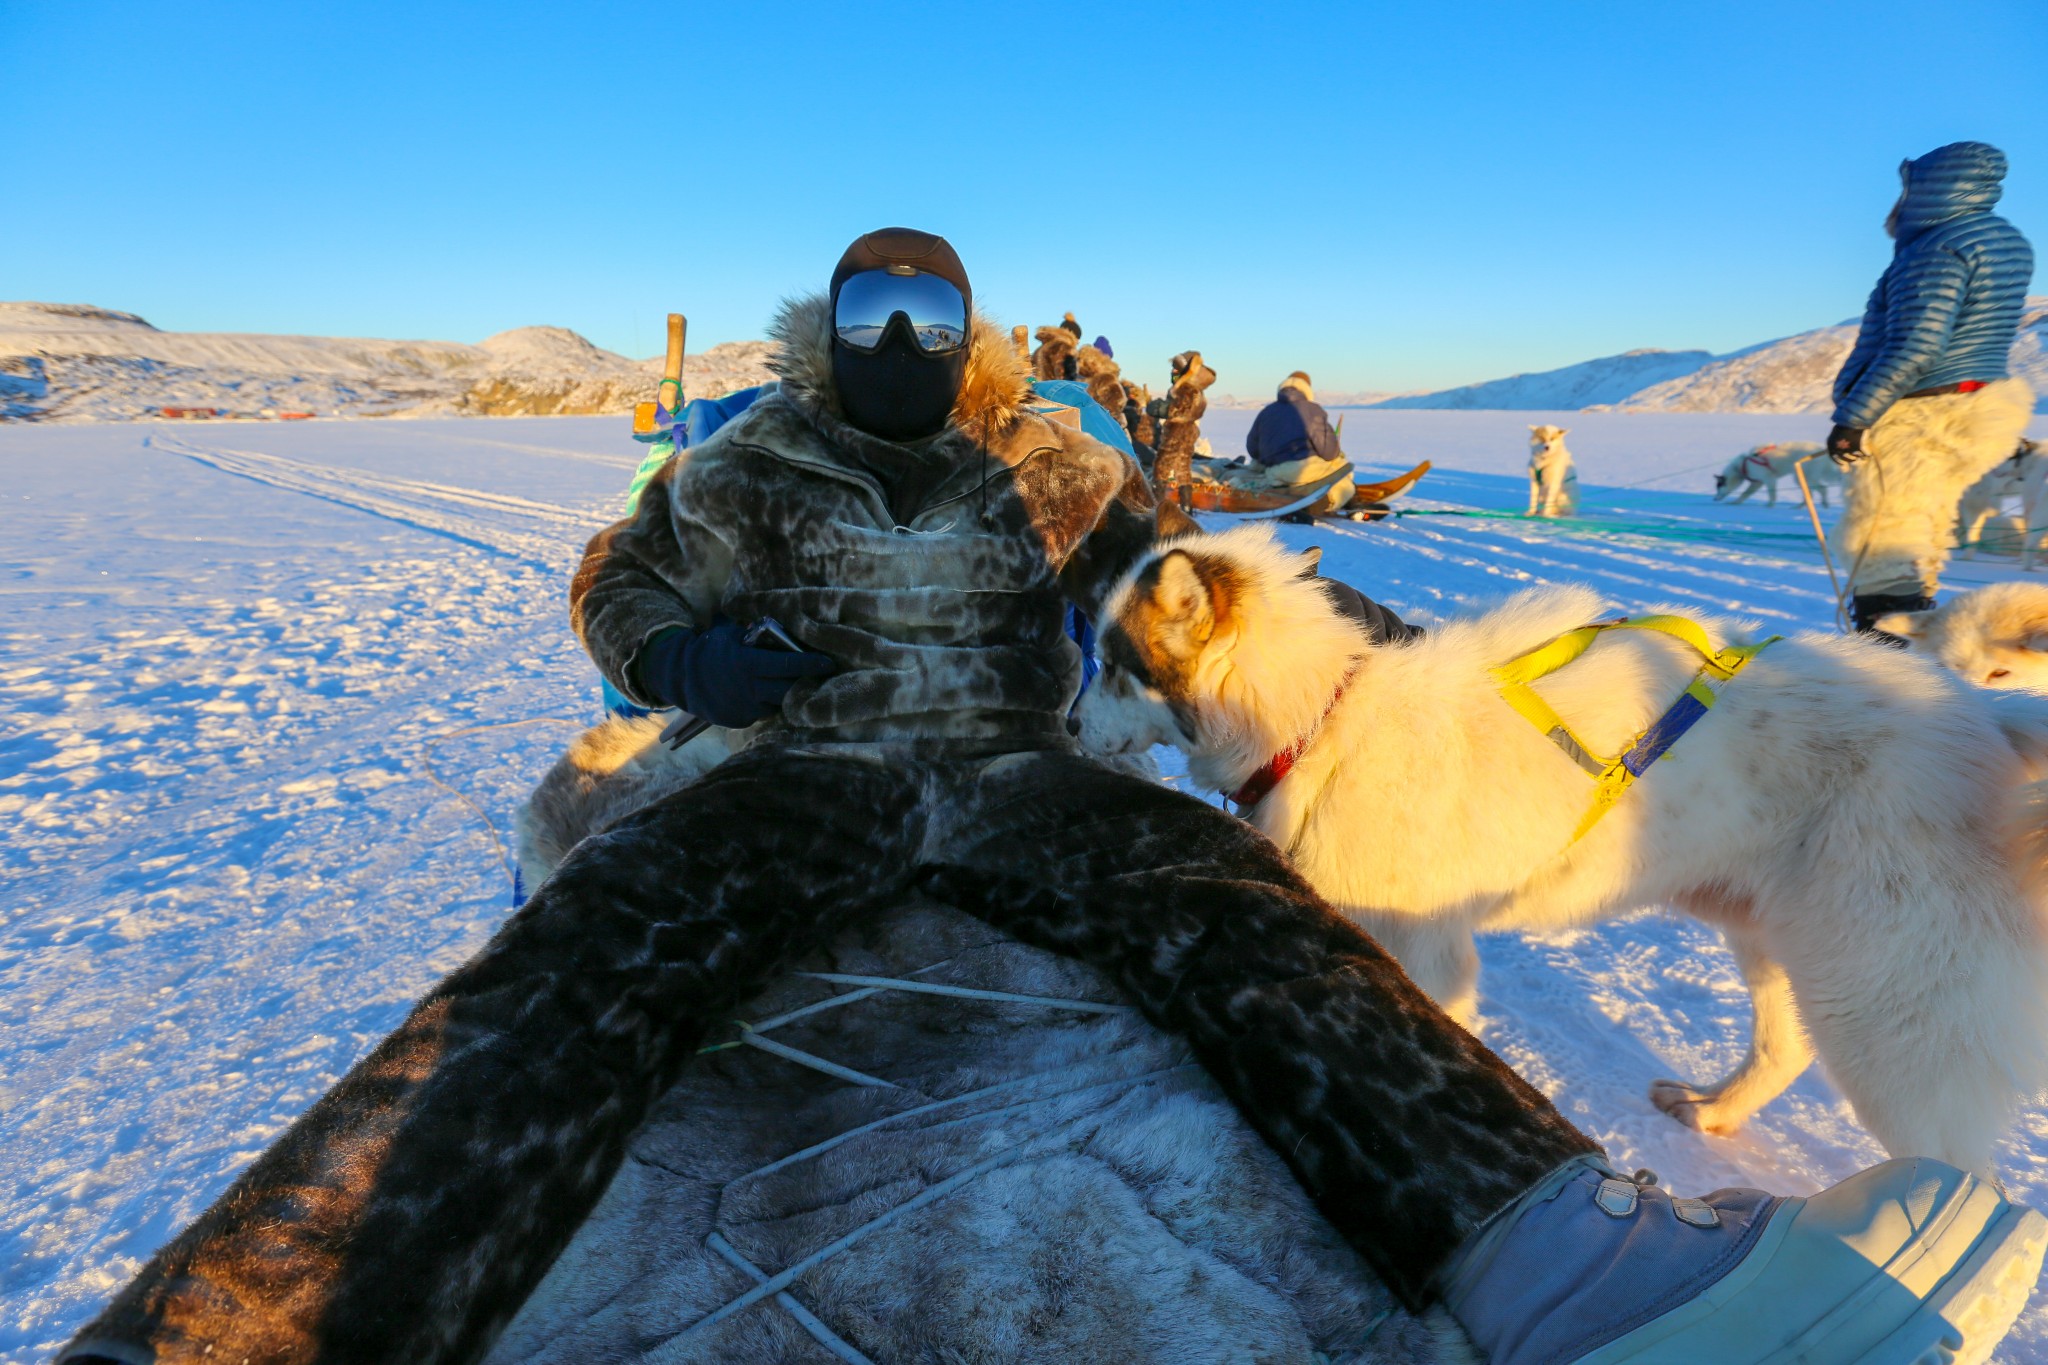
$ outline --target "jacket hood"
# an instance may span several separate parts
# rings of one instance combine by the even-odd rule
[[[1901,171],[1904,191],[1897,218],[1897,237],[1901,241],[1966,213],[1987,211],[1999,201],[2008,167],[2007,157],[1998,149],[1982,142],[1967,141],[1949,144],[1902,164]]]
[[[954,428],[984,446],[1016,422],[1027,410],[1031,392],[1026,373],[1007,336],[978,310],[972,319],[969,352],[959,395],[948,423]],[[843,421],[844,413],[831,370],[831,310],[828,295],[814,294],[785,300],[770,326],[769,336],[777,348],[769,367],[780,377],[783,394]]]

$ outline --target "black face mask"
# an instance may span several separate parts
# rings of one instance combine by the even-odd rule
[[[964,345],[946,354],[931,355],[919,348],[907,315],[899,311],[891,317],[873,353],[856,351],[834,339],[832,347],[832,376],[848,423],[883,440],[900,443],[931,437],[946,425],[963,383],[967,349]]]

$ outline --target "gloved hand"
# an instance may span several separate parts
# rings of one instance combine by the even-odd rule
[[[1826,443],[1826,453],[1837,466],[1844,469],[1866,457],[1868,453],[1861,448],[1866,429],[1836,425],[1832,428]]]
[[[666,705],[678,705],[699,718],[726,728],[743,728],[775,713],[788,690],[801,678],[824,676],[838,669],[831,657],[809,650],[798,653],[744,643],[744,626],[717,616],[710,627],[697,631],[675,628],[659,632],[643,649],[633,665],[643,693]]]

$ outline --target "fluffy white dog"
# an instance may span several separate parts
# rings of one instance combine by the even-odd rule
[[[1749,1056],[1731,1076],[1709,1086],[1662,1080],[1650,1088],[1658,1108],[1707,1132],[1731,1133],[1819,1056],[1870,1131],[1893,1153],[1930,1155],[1982,1172],[2017,1105],[2041,1087],[2048,1051],[2048,817],[2025,781],[2018,750],[2048,756],[2048,700],[1972,691],[1924,659],[1854,638],[1809,633],[1774,644],[1720,689],[1718,704],[1575,842],[1596,790],[1586,771],[1504,700],[1493,669],[1595,618],[1603,604],[1588,588],[1540,589],[1397,646],[1369,642],[1263,526],[1170,541],[1137,566],[1108,601],[1100,627],[1104,672],[1079,706],[1083,744],[1101,753],[1136,752],[1160,742],[1184,748],[1195,781],[1225,792],[1292,762],[1248,814],[1325,897],[1376,935],[1435,999],[1468,1018],[1476,993],[1475,929],[1558,928],[1667,903],[1723,929],[1753,997],[1757,1022]],[[1697,654],[1664,634],[1611,630],[1537,689],[1592,752],[1619,753],[1667,710],[1701,668]],[[1714,648],[1748,638],[1746,628],[1707,621]]]
[[[1779,481],[1794,475],[1795,467],[1803,460],[1811,460],[1805,466],[1807,480],[1820,506],[1830,506],[1828,490],[1843,486],[1843,473],[1830,459],[1811,459],[1825,449],[1816,442],[1787,442],[1760,445],[1734,457],[1716,478],[1714,501],[1725,501],[1732,493],[1737,504],[1744,502],[1761,487],[1767,492],[1767,506],[1776,506]]]
[[[1530,498],[1527,515],[1553,517],[1574,517],[1577,511],[1578,481],[1572,458],[1563,440],[1569,429],[1548,425],[1531,425],[1530,430]]]
[[[2048,458],[2043,458],[2037,442],[2023,439],[2014,454],[1990,470],[1961,494],[1957,511],[1957,525],[1967,559],[1974,560],[1987,523],[2002,513],[2008,500],[2018,499],[2020,506],[2019,545],[2023,570],[2031,570],[2041,535],[2035,519],[2037,512],[2048,511]]]
[[[1912,649],[1925,653],[1965,680],[1979,686],[2048,694],[2048,585],[2026,582],[2007,582],[1964,593],[1928,611],[1894,614],[1878,619],[1875,628],[1908,640]]]

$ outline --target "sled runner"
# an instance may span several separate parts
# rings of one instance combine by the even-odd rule
[[[1377,483],[1357,486],[1352,501],[1348,506],[1357,507],[1368,504],[1383,503],[1406,492],[1424,477],[1433,468],[1432,461],[1425,460],[1410,470],[1394,478]]]
[[[1199,477],[1193,487],[1195,509],[1248,520],[1283,517],[1312,507],[1340,482],[1354,474],[1354,467],[1349,463],[1311,484],[1282,488],[1246,487],[1215,478]],[[1382,482],[1356,486],[1353,496],[1341,511],[1364,513],[1367,519],[1376,519],[1389,513],[1384,503],[1406,492],[1432,469],[1432,463],[1425,461],[1402,474]]]

